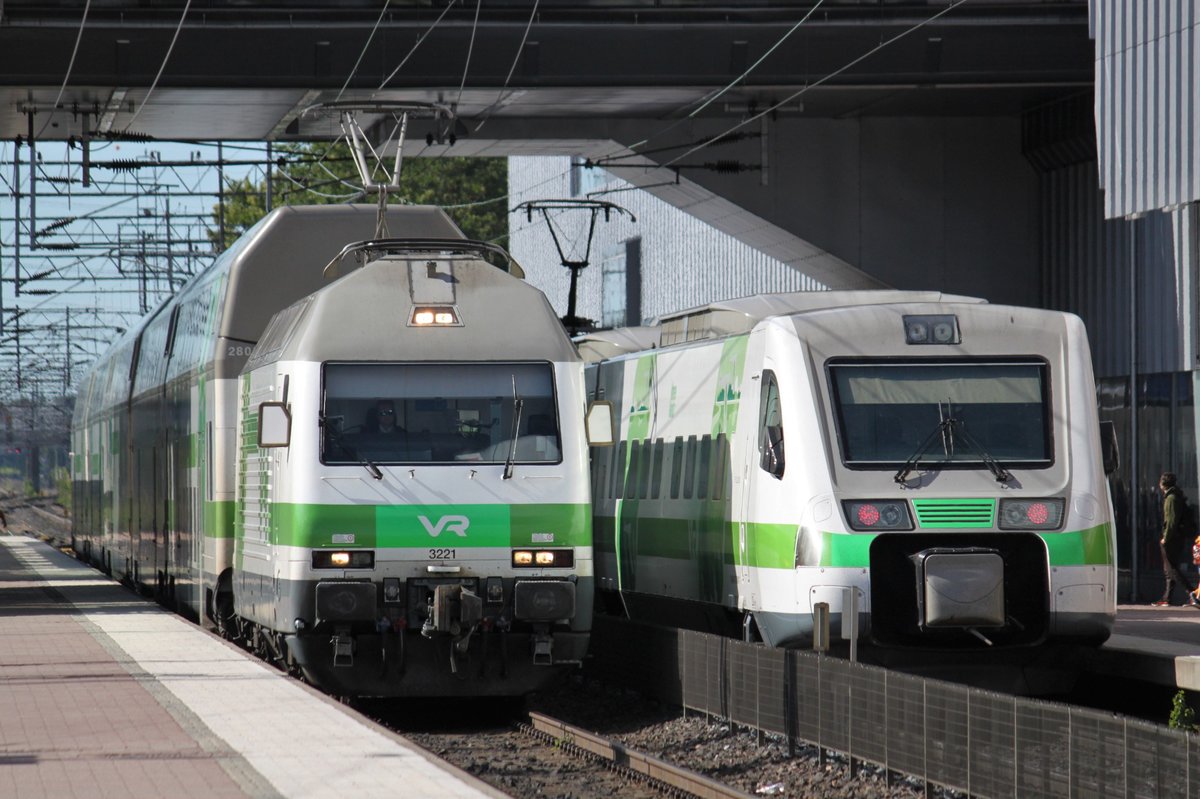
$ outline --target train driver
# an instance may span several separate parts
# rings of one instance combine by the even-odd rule
[[[368,424],[367,429],[383,437],[395,435],[403,435],[406,431],[396,423],[396,412],[393,400],[382,399],[377,401],[374,411],[374,425]]]

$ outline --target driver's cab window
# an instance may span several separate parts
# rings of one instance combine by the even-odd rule
[[[773,371],[764,369],[761,380],[760,408],[758,437],[759,443],[760,467],[778,479],[783,476],[785,466],[783,424],[778,384]]]

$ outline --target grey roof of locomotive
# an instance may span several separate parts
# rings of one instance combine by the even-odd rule
[[[428,251],[386,255],[355,270],[289,308],[281,311],[247,364],[246,371],[276,360],[333,361],[468,361],[543,360],[557,362],[576,362],[580,358],[545,296],[536,288],[471,254]],[[417,327],[410,324],[414,306],[454,306],[461,326]]]
[[[377,209],[374,205],[288,206],[274,211],[240,240],[234,253],[219,334],[226,337],[255,342],[275,312],[328,283],[321,271],[347,243],[370,238],[374,235]],[[463,234],[442,209],[430,206],[390,207],[386,218],[389,236],[397,238],[463,238]]]

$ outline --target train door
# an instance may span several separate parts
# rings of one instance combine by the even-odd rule
[[[638,526],[642,507],[641,476],[649,467],[650,446],[654,433],[654,398],[657,355],[650,355],[636,359],[628,407],[626,439],[629,448],[621,448],[628,458],[618,466],[624,469],[623,491],[617,500],[615,526],[619,586],[622,591],[637,591],[637,573],[640,565]]]
[[[737,527],[737,550],[735,564],[739,608],[749,611],[762,609],[757,570],[769,560],[768,553],[772,545],[771,537],[766,534],[770,517],[770,503],[777,493],[785,468],[782,409],[777,366],[773,359],[764,354],[763,333],[752,334],[746,361],[747,389],[743,398],[739,423],[742,446],[742,492],[739,503],[741,512]]]

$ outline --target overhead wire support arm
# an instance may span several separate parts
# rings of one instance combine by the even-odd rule
[[[570,198],[526,201],[514,207],[512,213],[524,211],[528,222],[532,222],[533,214],[538,212],[546,222],[563,266],[570,270],[570,282],[567,312],[562,321],[572,335],[592,324],[591,320],[578,317],[576,313],[578,282],[579,273],[589,265],[590,253],[597,216],[602,212],[607,223],[614,213],[628,216],[631,222],[637,223],[636,217],[628,210],[614,203],[602,200]],[[551,211],[574,211],[587,210],[590,214],[586,241],[581,258],[571,259],[566,254],[550,216]]]
[[[301,111],[300,118],[311,115],[337,115],[344,136],[350,148],[352,157],[361,182],[361,188],[364,193],[377,193],[378,203],[376,238],[387,238],[386,211],[389,194],[398,192],[404,144],[409,117],[434,119],[439,143],[449,132],[452,144],[454,139],[453,124],[456,117],[454,110],[444,103],[411,101],[332,101],[311,106]],[[395,156],[390,170],[385,166],[383,156],[372,146],[359,121],[359,114],[388,115],[397,120],[395,131]],[[368,161],[368,154],[375,165],[373,169]],[[376,180],[376,175],[381,173],[383,180]]]
[[[492,243],[466,239],[410,238],[396,239],[384,238],[348,243],[326,266],[323,273],[325,277],[336,277],[341,275],[340,263],[348,256],[354,255],[360,259],[371,253],[378,252],[393,254],[434,253],[444,256],[464,256],[483,259],[492,256],[503,261],[497,267],[518,277],[524,277],[523,271],[503,248]]]

